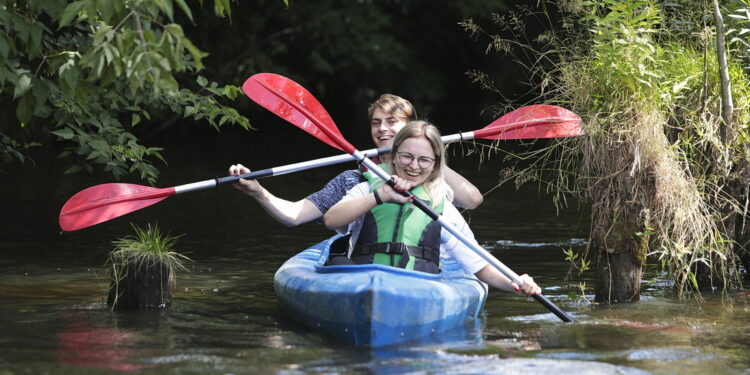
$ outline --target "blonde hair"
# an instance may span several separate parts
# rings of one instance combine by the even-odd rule
[[[395,136],[391,153],[391,161],[389,167],[391,173],[395,172],[395,162],[398,160],[397,153],[400,146],[406,139],[423,137],[428,140],[435,155],[435,160],[433,171],[423,184],[432,203],[433,208],[440,204],[444,198],[450,202],[453,200],[453,191],[445,181],[443,173],[446,167],[446,155],[444,151],[444,147],[439,130],[432,124],[426,121],[418,121],[408,122]]]
[[[402,97],[390,94],[383,94],[372,103],[368,109],[368,118],[372,121],[372,116],[375,109],[379,108],[387,114],[396,116],[407,121],[412,121],[417,119],[417,115],[416,110],[410,102]]]

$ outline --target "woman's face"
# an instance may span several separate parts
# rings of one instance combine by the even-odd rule
[[[371,134],[373,141],[377,148],[387,147],[391,146],[393,139],[398,131],[406,124],[405,119],[397,117],[396,115],[385,113],[381,108],[375,108],[372,114],[371,123]]]
[[[415,186],[422,184],[430,177],[435,168],[436,156],[428,139],[423,136],[406,138],[398,148],[395,160],[392,161],[395,167],[396,175],[410,182]]]

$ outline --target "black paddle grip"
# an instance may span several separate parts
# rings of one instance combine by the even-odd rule
[[[254,180],[275,175],[273,169],[265,169],[263,170],[256,171],[236,176],[229,176],[220,178],[216,178],[217,185],[236,182],[240,179]]]
[[[540,294],[536,294],[532,296],[539,302],[550,310],[554,314],[564,322],[571,322],[575,323],[576,322],[574,318],[562,310],[544,296]]]

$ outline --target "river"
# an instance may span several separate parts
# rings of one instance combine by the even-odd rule
[[[332,235],[317,222],[288,229],[268,218],[254,202],[228,186],[175,196],[133,214],[76,232],[62,233],[57,225],[57,213],[67,198],[90,185],[114,181],[107,174],[61,176],[57,162],[42,157],[37,168],[14,167],[1,176],[2,211],[0,255],[0,374],[94,374],[117,373],[158,374],[646,374],[750,374],[750,311],[746,296],[733,293],[731,305],[720,295],[705,295],[703,300],[676,300],[658,266],[650,265],[644,276],[641,302],[608,307],[589,303],[593,295],[569,295],[578,283],[564,280],[568,269],[562,249],[585,246],[589,221],[586,214],[573,207],[557,213],[549,198],[530,185],[518,191],[507,186],[488,193],[482,206],[468,216],[478,241],[514,271],[533,275],[549,299],[575,316],[579,323],[564,324],[532,299],[492,290],[480,320],[437,339],[376,350],[348,347],[296,324],[278,308],[272,286],[274,271],[293,254]],[[188,272],[179,272],[173,307],[159,312],[113,313],[105,305],[109,274],[103,266],[114,240],[132,233],[131,224],[156,223],[163,232],[183,235],[176,248],[192,259]],[[182,156],[171,158],[158,186],[173,186],[224,175],[230,162],[256,159],[259,169],[309,159],[313,151],[287,152],[292,148],[259,151],[232,146],[212,151],[195,140],[184,143]],[[340,166],[265,179],[262,183],[280,196],[299,200],[344,167]],[[486,192],[496,183],[501,158],[482,161],[476,155],[454,158],[453,166]],[[593,276],[586,273],[581,281],[587,281],[590,294]]]

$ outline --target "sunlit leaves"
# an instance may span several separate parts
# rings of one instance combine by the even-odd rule
[[[85,5],[85,1],[75,1],[68,4],[62,14],[59,21],[59,29],[69,25],[75,18],[79,16],[79,14],[83,9]]]
[[[147,147],[130,131],[133,126],[148,126],[152,120],[152,113],[158,113],[160,118],[172,113],[207,122],[215,128],[230,123],[250,128],[249,121],[235,110],[220,102],[235,99],[240,89],[235,86],[221,86],[202,77],[197,84],[188,77],[204,69],[203,59],[207,56],[187,38],[181,26],[175,22],[176,12],[180,12],[192,21],[193,13],[185,0],[38,0],[31,2],[2,2],[0,16],[0,95],[6,95],[15,107],[15,123],[3,123],[2,127],[25,125],[53,127],[52,133],[65,148],[60,157],[68,158],[75,164],[66,171],[92,170],[95,165],[119,178],[133,173],[153,183],[158,175],[158,169],[151,163],[164,160],[158,147]],[[2,160],[22,160],[15,148],[24,145],[9,138],[0,149]],[[213,0],[217,16],[231,15],[231,0]]]
[[[741,6],[730,13],[727,20],[728,28],[727,33],[729,40],[730,47],[733,51],[737,51],[738,55],[744,60],[745,70],[750,72],[750,0],[738,0]]]

